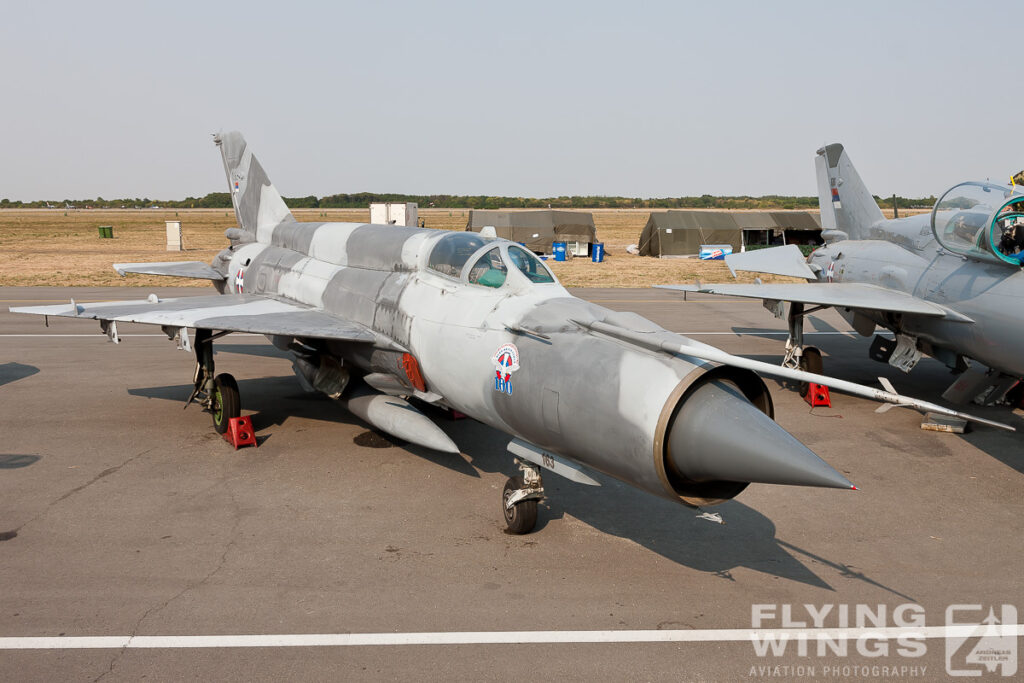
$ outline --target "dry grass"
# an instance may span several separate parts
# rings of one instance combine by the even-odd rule
[[[208,286],[208,282],[134,275],[122,279],[110,268],[114,262],[181,261],[211,261],[215,254],[227,245],[224,230],[236,224],[231,210],[198,209],[180,210],[32,210],[0,209],[0,286],[56,285],[61,286]],[[704,262],[693,259],[658,259],[628,255],[625,246],[636,243],[651,210],[610,209],[592,210],[599,240],[606,244],[606,262],[596,265],[588,259],[576,259],[562,263],[548,262],[564,284],[571,287],[642,287],[662,283],[689,283],[698,278],[706,282],[732,280],[723,262]],[[463,230],[468,219],[468,209],[420,209],[419,214],[430,228]],[[298,221],[369,221],[369,210],[310,210],[293,210]],[[165,220],[181,220],[185,252],[165,251]],[[114,239],[99,239],[97,226],[113,225]]]

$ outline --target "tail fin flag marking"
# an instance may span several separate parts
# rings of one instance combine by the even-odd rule
[[[215,135],[214,141],[220,148],[234,208],[240,229],[253,234],[258,242],[270,243],[273,230],[279,224],[295,220],[284,201],[251,151],[242,135],[236,131]]]
[[[861,179],[841,144],[828,144],[817,151],[815,162],[823,235],[827,242],[841,239],[869,239],[871,226],[881,221],[884,217],[875,200]]]

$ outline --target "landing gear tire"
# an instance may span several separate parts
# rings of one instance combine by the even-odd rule
[[[820,350],[815,347],[805,347],[800,358],[799,366],[801,371],[817,374],[821,374],[823,370],[823,362]],[[809,384],[805,382],[800,382],[800,393],[801,397],[806,397],[809,391]]]
[[[214,377],[214,387],[210,407],[214,428],[218,433],[223,434],[227,431],[230,418],[240,417],[240,395],[236,380],[231,374],[223,373]]]
[[[508,479],[505,484],[502,499],[503,514],[510,533],[518,535],[526,534],[533,530],[536,524],[537,516],[537,500],[533,499],[524,500],[515,504],[510,509],[506,503],[515,491],[525,488],[524,478],[518,475]]]

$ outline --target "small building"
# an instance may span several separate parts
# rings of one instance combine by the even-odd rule
[[[670,210],[652,213],[641,234],[638,246],[640,255],[665,257],[693,256],[698,254],[701,245],[730,245],[735,253],[754,245],[798,244],[821,244],[821,228],[817,215],[804,211],[734,211]]]
[[[597,241],[596,230],[592,213],[566,210],[526,210],[522,211],[500,210],[470,210],[466,230],[478,232],[485,227],[492,226],[497,236],[524,244],[527,248],[539,253],[551,253],[553,242],[565,242],[568,251],[577,256],[587,256],[590,251],[590,245]]]
[[[370,223],[380,225],[396,225],[414,227],[418,226],[418,205],[414,203],[370,203]]]

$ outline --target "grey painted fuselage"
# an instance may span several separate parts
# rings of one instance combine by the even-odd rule
[[[507,281],[499,288],[476,286],[428,267],[427,260],[435,245],[452,233],[425,229],[342,223],[285,223],[274,229],[270,243],[240,244],[225,253],[226,292],[264,295],[318,307],[339,318],[364,326],[377,336],[376,344],[299,338],[299,343],[337,358],[362,373],[393,374],[414,391],[401,367],[406,352],[416,359],[428,390],[441,398],[437,402],[550,451],[628,481],[645,490],[678,500],[683,486],[671,486],[660,462],[670,421],[681,396],[707,373],[739,380],[765,412],[771,415],[771,399],[760,383],[734,370],[696,359],[669,356],[589,332],[577,323],[605,322],[654,337],[673,338],[677,336],[634,314],[615,312],[572,296],[557,282],[537,284],[510,268]],[[513,346],[517,366],[496,384],[495,355],[506,345]],[[516,245],[503,239],[484,243],[469,261],[492,249],[506,250]]]
[[[969,318],[973,322],[904,313],[863,312],[876,323],[890,330],[914,336],[931,344],[939,355],[944,351],[973,358],[987,366],[1018,377],[1024,377],[1024,272],[1005,265],[982,262],[949,252],[940,246],[932,234],[930,213],[907,218],[877,222],[870,227],[867,239],[848,239],[829,243],[813,252],[808,261],[820,267],[819,280],[826,281],[831,264],[833,282],[862,282],[900,291],[943,306]]]
[[[218,137],[241,230],[232,232],[233,242],[212,264],[227,275],[221,289],[297,302],[368,330],[376,337],[373,343],[297,337],[295,341],[311,365],[335,358],[374,384],[381,375],[401,384],[398,391],[454,409],[537,447],[611,475],[657,495],[688,504],[705,504],[731,498],[750,481],[848,487],[849,483],[771,421],[772,403],[765,384],[751,371],[656,349],[657,340],[686,342],[693,350],[710,347],[674,335],[635,314],[614,312],[571,296],[533,255],[512,242],[463,233],[380,225],[296,222],[239,133]],[[735,445],[749,477],[722,482],[704,470],[700,476],[685,475],[685,439],[677,437],[671,447],[672,426],[680,406],[704,385],[728,382],[749,429],[763,428],[765,435],[786,435],[775,448],[797,468],[761,468],[768,446]],[[651,343],[646,347],[591,329],[595,322]],[[286,339],[273,339],[282,349],[293,345]],[[731,426],[708,424],[711,431]]]

